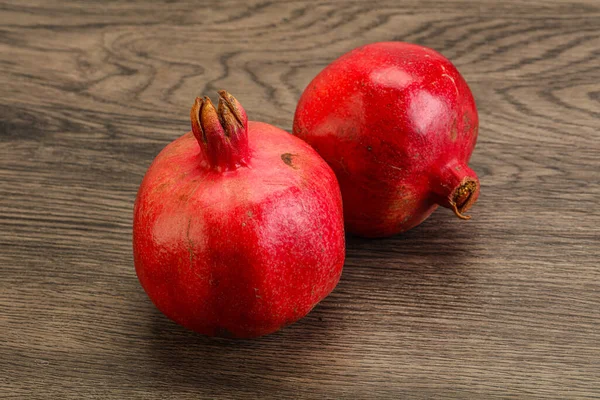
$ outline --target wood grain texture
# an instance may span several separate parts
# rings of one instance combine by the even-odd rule
[[[50,1],[17,0],[0,3],[0,347],[0,399],[323,398],[600,398],[600,4],[596,1],[347,1],[337,0],[180,2],[168,1]],[[359,45],[383,40],[407,40],[440,50],[456,64],[473,90],[481,114],[480,138],[471,164],[481,177],[482,194],[469,222],[458,221],[448,210],[439,210],[421,226],[405,234],[384,240],[349,239],[345,270],[338,288],[304,320],[274,335],[251,341],[210,340],[182,329],[162,316],[151,304],[134,275],[131,245],[131,210],[138,186],[152,158],[169,142],[189,129],[188,111],[195,96],[228,88],[244,105],[250,117],[290,130],[296,99],[312,77],[333,59]]]

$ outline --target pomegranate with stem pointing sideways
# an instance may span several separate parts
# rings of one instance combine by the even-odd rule
[[[343,195],[346,230],[362,236],[373,237],[387,236],[405,231],[421,223],[440,205],[452,209],[459,218],[468,219],[464,214],[479,196],[479,182],[476,174],[467,164],[476,143],[478,132],[478,116],[474,100],[468,85],[450,61],[432,49],[402,42],[380,42],[360,47],[342,56],[319,73],[303,92],[295,113],[293,133],[311,144],[335,171]]]

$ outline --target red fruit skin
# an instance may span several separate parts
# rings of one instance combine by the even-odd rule
[[[342,191],[346,229],[354,234],[370,237],[381,237],[403,232],[421,223],[440,205],[453,209],[459,187],[468,181],[471,189],[460,201],[456,212],[459,216],[476,201],[479,193],[479,183],[476,175],[467,165],[477,139],[479,122],[475,102],[467,84],[452,63],[434,50],[416,45],[399,42],[381,42],[360,47],[342,56],[317,75],[301,96],[294,119],[294,134],[310,143],[329,164],[336,174]]]
[[[305,316],[316,304],[330,293],[339,281],[344,261],[345,245],[341,196],[335,176],[330,168],[310,146],[281,129],[259,122],[248,122],[248,165],[225,171],[208,168],[192,131],[171,143],[153,161],[140,186],[134,209],[133,249],[136,272],[143,287],[157,308],[177,323],[205,335],[244,338],[255,337],[271,333]]]

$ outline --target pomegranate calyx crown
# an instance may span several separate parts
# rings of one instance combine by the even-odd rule
[[[204,98],[197,97],[190,113],[192,131],[197,140],[206,161],[209,167],[219,171],[230,170],[247,165],[249,156],[247,135],[248,123],[247,114],[236,98],[222,89],[219,93],[219,101],[217,109],[206,95]]]

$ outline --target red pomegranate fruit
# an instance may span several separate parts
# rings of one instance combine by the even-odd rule
[[[135,268],[141,284],[157,308],[177,323],[205,335],[245,338],[269,334],[303,317],[336,286],[341,274],[345,253],[345,244],[341,196],[334,172],[310,146],[287,132],[265,123],[248,121],[246,113],[235,97],[221,90],[218,108],[214,107],[209,98],[197,99],[191,111],[192,130],[165,147],[151,164],[141,184],[134,207],[133,244]]]
[[[343,196],[346,229],[354,234],[370,237],[388,236],[405,231],[421,223],[440,205],[452,209],[459,218],[468,219],[463,213],[476,201],[479,194],[479,182],[476,174],[467,164],[475,145],[478,133],[478,116],[473,96],[465,81],[451,62],[436,51],[417,45],[399,42],[381,42],[360,47],[340,57],[317,75],[302,94],[295,115],[293,133],[313,146],[332,168],[337,176]]]

